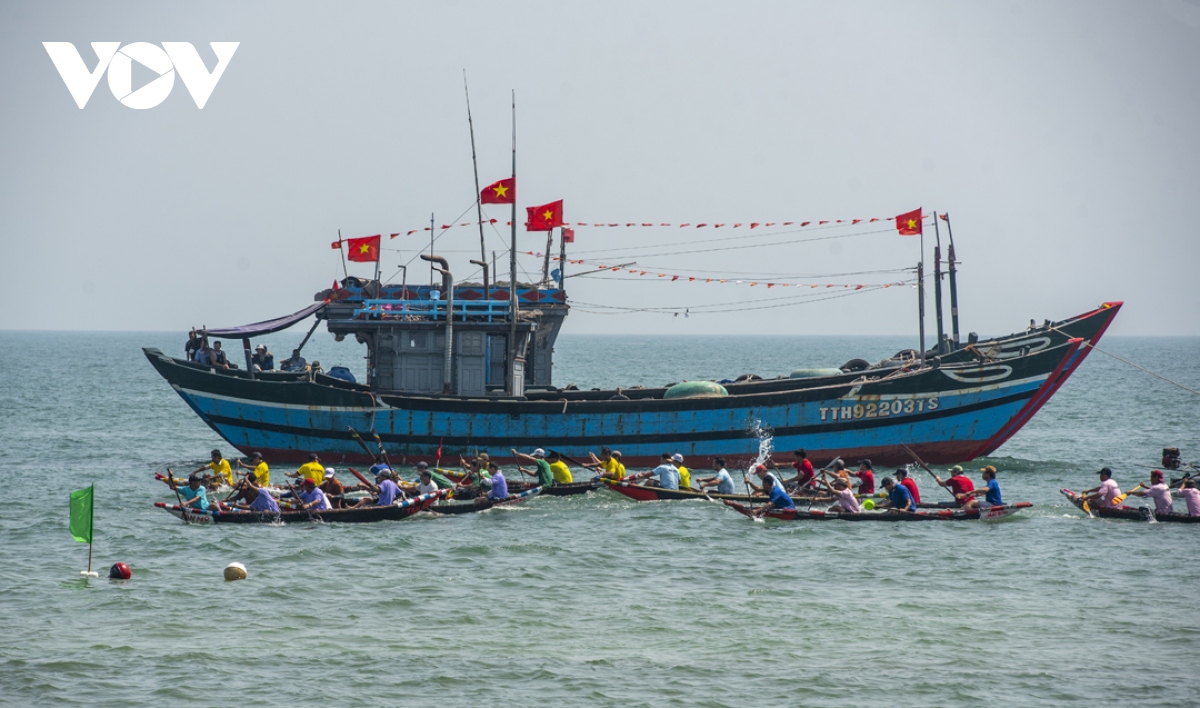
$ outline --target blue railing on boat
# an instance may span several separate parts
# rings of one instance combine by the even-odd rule
[[[447,313],[447,300],[422,299],[416,300],[373,299],[363,301],[363,306],[353,311],[353,317],[368,319],[398,319],[408,316],[413,316],[434,321],[445,320]],[[490,322],[496,319],[506,319],[510,310],[508,301],[482,301],[454,300],[453,307],[455,319],[483,319]]]

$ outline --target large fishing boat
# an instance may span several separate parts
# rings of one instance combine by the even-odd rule
[[[580,458],[603,444],[622,451],[627,466],[652,466],[664,450],[697,456],[751,457],[759,450],[755,431],[770,431],[776,449],[806,448],[817,459],[869,457],[879,465],[910,462],[904,444],[933,464],[964,461],[993,452],[1024,425],[1080,365],[1121,307],[1112,301],[1076,317],[1035,326],[1008,336],[959,342],[957,326],[932,349],[871,364],[853,359],[840,368],[772,379],[682,383],[674,387],[570,390],[553,386],[553,347],[570,307],[560,278],[556,287],[518,284],[514,294],[506,283],[454,285],[442,258],[426,257],[443,263],[444,283],[424,286],[394,285],[348,277],[334,289],[317,292],[314,304],[287,317],[242,327],[207,330],[207,336],[241,340],[247,367],[228,370],[168,356],[156,349],[143,350],[150,362],[203,421],[241,452],[260,451],[270,460],[299,462],[315,451],[326,461],[364,462],[370,459],[352,437],[351,429],[375,431],[395,457],[406,464],[485,449],[497,461],[509,462],[508,450],[547,447]],[[250,365],[251,340],[289,327],[312,316],[340,341],[350,336],[366,348],[366,382],[315,372],[255,372]]]

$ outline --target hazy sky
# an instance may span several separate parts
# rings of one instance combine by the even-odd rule
[[[766,288],[764,283],[875,284],[906,279],[919,257],[918,241],[872,225],[804,232],[749,223],[890,217],[917,207],[950,212],[959,251],[963,329],[995,334],[1021,328],[1031,318],[1063,318],[1113,299],[1128,302],[1113,334],[1200,334],[1200,238],[1194,209],[1200,187],[1200,2],[814,2],[74,3],[6,2],[0,6],[0,254],[0,329],[175,329],[242,324],[299,310],[343,271],[331,240],[398,231],[472,219],[474,190],[462,73],[468,71],[482,183],[510,174],[510,90],[517,98],[519,207],[564,199],[568,222],[621,223],[620,229],[581,227],[568,255],[607,265],[633,261],[652,275],[570,278],[567,291],[577,307],[565,332],[904,334],[916,329],[916,291],[902,286],[816,302],[813,288]],[[192,42],[212,69],[211,40],[241,43],[202,111],[179,79],[163,104],[141,111],[120,104],[103,78],[83,111],[79,110],[41,43],[74,42],[89,70],[97,63],[89,42]],[[472,275],[480,237],[474,228],[455,228],[436,244],[460,280]],[[426,232],[385,242],[383,270],[389,276],[429,245]],[[688,317],[648,312],[603,314],[597,306],[693,308]],[[521,232],[518,250],[544,251],[544,235]],[[488,248],[504,259],[508,231],[488,231]],[[627,222],[710,224],[707,228],[625,228]],[[416,260],[409,281],[426,282],[429,272]],[[135,65],[133,89],[156,75]],[[523,255],[520,266],[535,274],[541,260]],[[486,216],[506,220],[507,207],[487,207]]]

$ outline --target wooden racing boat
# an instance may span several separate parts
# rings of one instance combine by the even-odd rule
[[[745,494],[724,494],[716,492],[703,492],[693,489],[667,489],[636,484],[628,476],[625,480],[617,481],[606,479],[602,481],[611,490],[636,501],[685,500],[715,500],[748,503],[752,501],[750,496]],[[793,495],[792,499],[797,503],[809,504],[814,503],[827,503],[833,500],[829,495]],[[765,504],[765,497],[754,497],[755,500],[761,500]]]
[[[890,511],[866,512],[856,514],[832,511],[805,509],[781,510],[772,510],[766,513],[765,517],[784,521],[841,519],[848,521],[914,521],[991,520],[1006,517],[1033,505],[1029,502],[1019,502],[1012,504],[998,505],[982,509],[977,508],[965,509],[943,509],[939,511],[917,512],[898,512]],[[725,504],[736,511],[748,517],[754,518],[754,507],[726,499]]]
[[[369,506],[321,511],[285,510],[278,513],[223,510],[219,513],[186,509],[163,502],[155,502],[156,506],[189,523],[206,524],[262,524],[318,521],[330,523],[366,523],[380,521],[405,519],[430,506],[447,493],[444,489],[433,493],[423,495],[388,506]]]
[[[1155,513],[1148,507],[1136,507],[1123,505],[1118,507],[1090,507],[1092,515],[1103,518],[1112,518],[1143,521],[1147,521],[1152,518],[1160,522],[1173,523],[1200,523],[1200,516],[1193,517],[1185,513]],[[1068,489],[1061,489],[1060,492],[1070,500],[1072,504],[1085,513],[1082,496]]]
[[[543,489],[537,486],[516,494],[512,494],[501,500],[496,501],[485,499],[478,501],[474,500],[445,502],[433,504],[426,507],[428,511],[440,514],[460,514],[480,512],[499,506],[508,506],[527,501],[540,493]]]

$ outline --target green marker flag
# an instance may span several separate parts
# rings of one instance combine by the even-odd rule
[[[76,541],[91,544],[93,540],[94,496],[94,484],[90,487],[70,493],[70,532]]]

